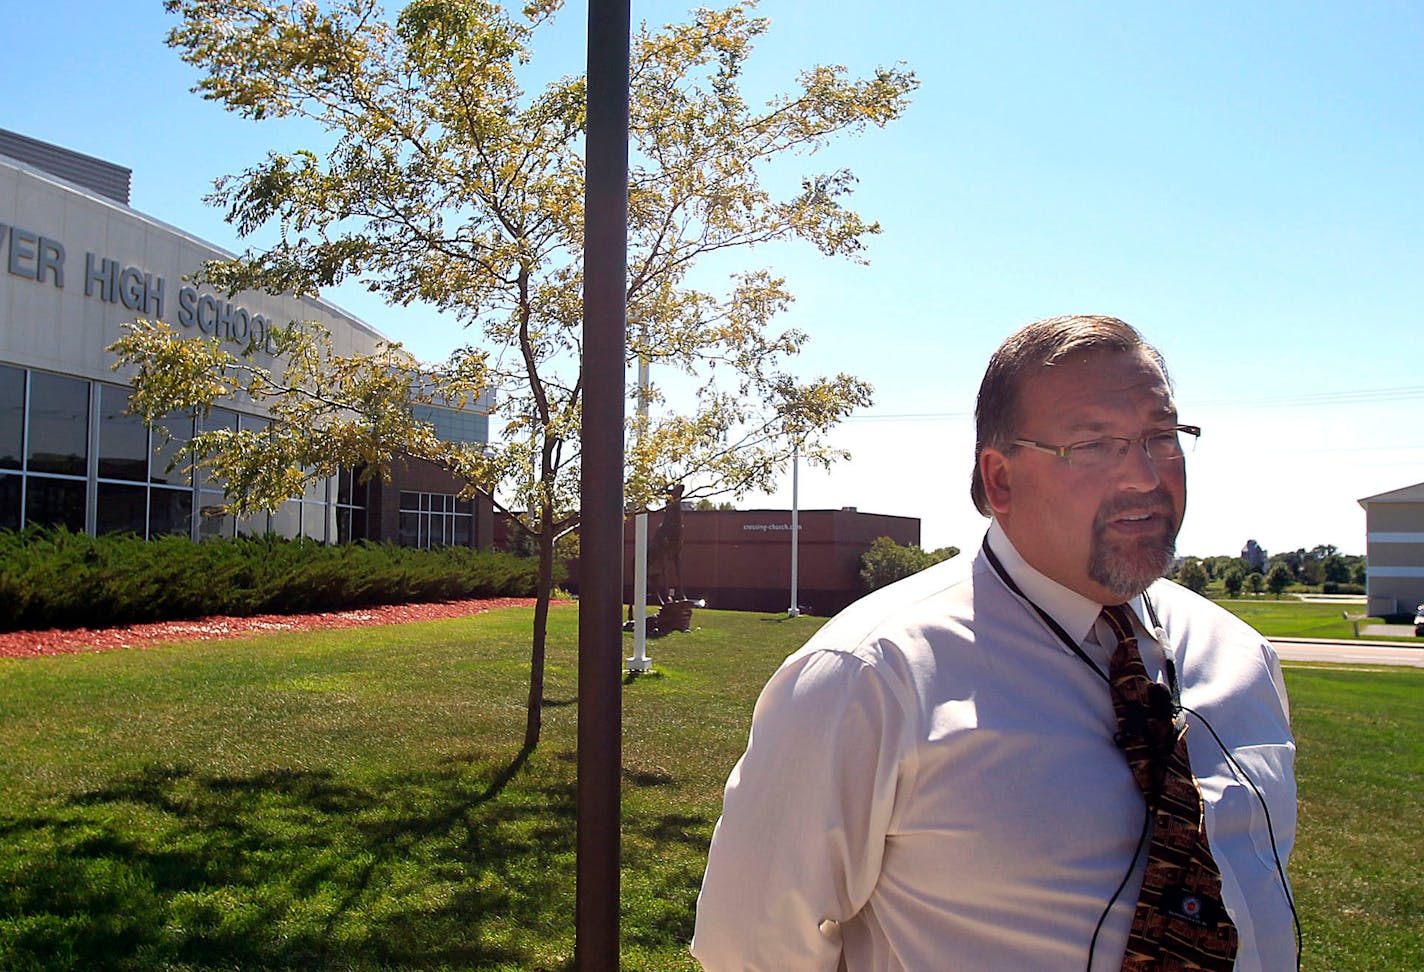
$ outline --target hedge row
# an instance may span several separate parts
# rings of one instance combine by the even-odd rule
[[[1361,585],[1333,582],[1326,582],[1321,585],[1321,593],[1326,594],[1359,595],[1366,595],[1366,587]]]
[[[183,537],[167,537],[146,541],[127,534],[94,538],[62,529],[30,529],[0,532],[0,630],[88,627],[222,615],[317,612],[376,605],[477,597],[534,596],[537,566],[528,558],[464,548],[421,550],[371,543],[328,546],[309,540],[290,540],[274,536],[193,542]]]

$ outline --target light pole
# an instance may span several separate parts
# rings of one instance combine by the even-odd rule
[[[799,535],[798,482],[799,437],[793,440],[792,469],[791,549],[790,598],[788,617],[793,618],[799,616],[798,597]]]
[[[635,673],[643,673],[651,670],[651,661],[646,652],[647,582],[648,514],[644,508],[635,515],[635,542],[633,614],[634,654],[627,661],[627,671]],[[640,342],[638,370],[637,434],[640,446],[647,431],[649,390],[649,361],[646,353],[647,339],[646,321],[640,324]]]

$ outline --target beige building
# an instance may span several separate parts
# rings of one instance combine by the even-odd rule
[[[1424,482],[1358,500],[1366,513],[1367,547],[1367,582],[1368,612],[1375,616],[1413,612],[1416,606],[1424,603]]]
[[[395,471],[394,481],[362,483],[348,471],[312,486],[304,497],[240,521],[223,513],[222,485],[166,468],[178,445],[196,433],[193,415],[169,415],[163,424],[174,437],[166,442],[125,411],[130,391],[124,372],[115,372],[108,347],[122,335],[122,325],[139,317],[164,321],[186,336],[216,339],[237,350],[255,341],[258,364],[272,366],[270,329],[294,321],[319,321],[329,329],[338,355],[371,351],[384,337],[373,328],[325,301],[250,292],[228,295],[188,280],[205,262],[231,255],[129,206],[130,171],[122,167],[0,129],[0,529],[59,524],[76,532],[205,537],[272,533],[335,542],[368,538],[414,546],[489,545],[493,512],[488,497],[457,497],[462,484],[432,465],[414,462]],[[488,441],[487,400],[466,411],[426,406],[419,413],[445,439],[480,443]],[[262,429],[270,420],[260,407],[234,399],[199,420],[201,428]]]

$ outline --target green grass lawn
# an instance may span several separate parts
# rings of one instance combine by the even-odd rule
[[[0,663],[0,969],[251,969],[256,968],[553,970],[570,968],[573,929],[576,613],[570,606],[553,612],[544,742],[520,764],[529,610],[507,610],[469,619]],[[1291,667],[1288,672],[1301,748],[1302,837],[1294,868],[1312,970],[1424,968],[1424,883],[1417,861],[1424,809],[1424,671],[1369,673]],[[688,971],[694,901],[726,774],[744,746],[752,703],[769,673],[820,621],[699,610],[696,631],[651,643],[659,674],[625,687],[623,968]]]
[[[1337,666],[1288,666],[1286,672],[1298,749],[1300,836],[1290,870],[1307,939],[1305,968],[1317,970],[1405,970],[1424,969],[1424,793],[1424,669],[1360,672]]]
[[[1279,600],[1268,597],[1218,600],[1218,604],[1245,620],[1267,637],[1325,638],[1350,641],[1355,639],[1352,623],[1341,615],[1346,609],[1352,614],[1363,613],[1364,603],[1329,603],[1303,602],[1287,597]],[[1406,637],[1382,639],[1397,640],[1406,643],[1413,642],[1424,648],[1424,639]],[[1381,623],[1381,619],[1373,618],[1364,623]],[[1381,640],[1373,636],[1361,636],[1366,640]]]

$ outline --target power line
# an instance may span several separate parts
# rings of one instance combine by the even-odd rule
[[[1424,386],[1401,386],[1392,388],[1350,390],[1275,396],[1251,399],[1219,399],[1202,401],[1194,404],[1200,407],[1230,407],[1246,409],[1279,407],[1284,406],[1323,406],[1357,404],[1371,404],[1424,399]]]
[[[1362,389],[1239,399],[1213,399],[1193,403],[1194,408],[1230,408],[1244,410],[1290,407],[1317,407],[1359,404],[1379,404],[1403,401],[1424,400],[1424,386],[1400,386],[1381,389]],[[846,417],[845,422],[934,422],[972,419],[974,413],[965,411],[928,411],[903,413],[863,413]]]
[[[843,421],[852,422],[897,422],[940,421],[964,419],[969,419],[973,417],[973,412],[923,412],[921,413],[868,413],[849,416]]]

